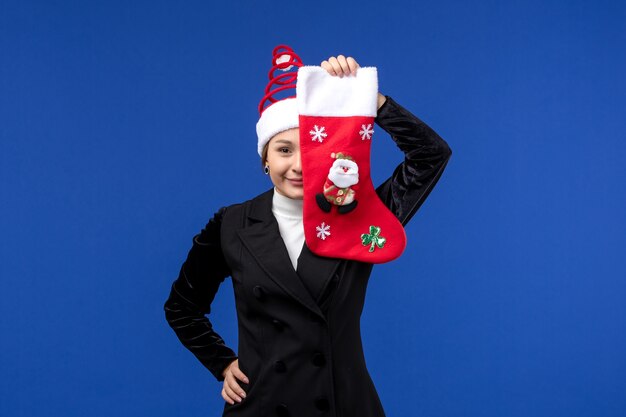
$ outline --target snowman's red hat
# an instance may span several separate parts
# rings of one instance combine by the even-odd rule
[[[259,104],[259,111],[260,117],[257,123],[256,128],[258,140],[258,154],[262,157],[262,150],[266,143],[276,134],[291,128],[295,128],[299,126],[299,116],[296,99],[295,95],[280,99],[273,97],[276,93],[296,88],[297,71],[287,72],[294,67],[300,68],[303,64],[300,58],[289,46],[283,45],[279,45],[274,48],[272,62],[273,66],[269,72],[269,82],[265,89],[265,94]],[[285,73],[275,76],[276,70],[284,71]],[[270,103],[266,108],[265,105],[269,100]],[[279,85],[272,90],[274,84]]]

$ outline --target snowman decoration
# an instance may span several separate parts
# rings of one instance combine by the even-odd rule
[[[340,152],[338,153],[331,153],[331,158],[335,159],[329,170],[327,178],[323,187],[323,193],[316,194],[316,201],[321,210],[327,213],[331,211],[332,205],[338,206],[337,211],[341,214],[346,214],[353,210],[357,205],[356,194],[356,190],[358,182],[358,164],[348,155]]]

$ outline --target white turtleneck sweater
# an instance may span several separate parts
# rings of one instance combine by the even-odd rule
[[[303,214],[303,200],[292,199],[281,194],[274,188],[272,207],[272,211],[278,223],[280,234],[284,242],[294,269],[297,269],[297,261],[304,243]]]

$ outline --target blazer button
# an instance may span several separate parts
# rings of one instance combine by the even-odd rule
[[[315,404],[316,408],[322,411],[325,411],[329,409],[329,403],[326,397],[317,397],[315,400]]]
[[[282,404],[277,405],[275,409],[276,411],[277,416],[282,417],[289,417],[290,415],[288,409],[286,405],[281,403]]]
[[[253,289],[254,296],[258,299],[261,300],[264,298],[264,291],[263,287],[256,285]]]
[[[325,360],[325,356],[320,352],[316,352],[312,357],[312,362],[315,366],[320,367],[324,366],[326,362]]]
[[[283,373],[286,372],[286,366],[284,362],[279,360],[277,361],[276,361],[274,365],[275,371],[279,373]]]
[[[284,323],[279,320],[275,319],[272,319],[272,322],[274,326],[275,326],[277,330],[282,331],[284,327]]]

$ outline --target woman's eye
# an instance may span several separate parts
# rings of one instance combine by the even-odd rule
[[[287,148],[281,148],[280,151],[283,152],[289,152],[289,149]]]

